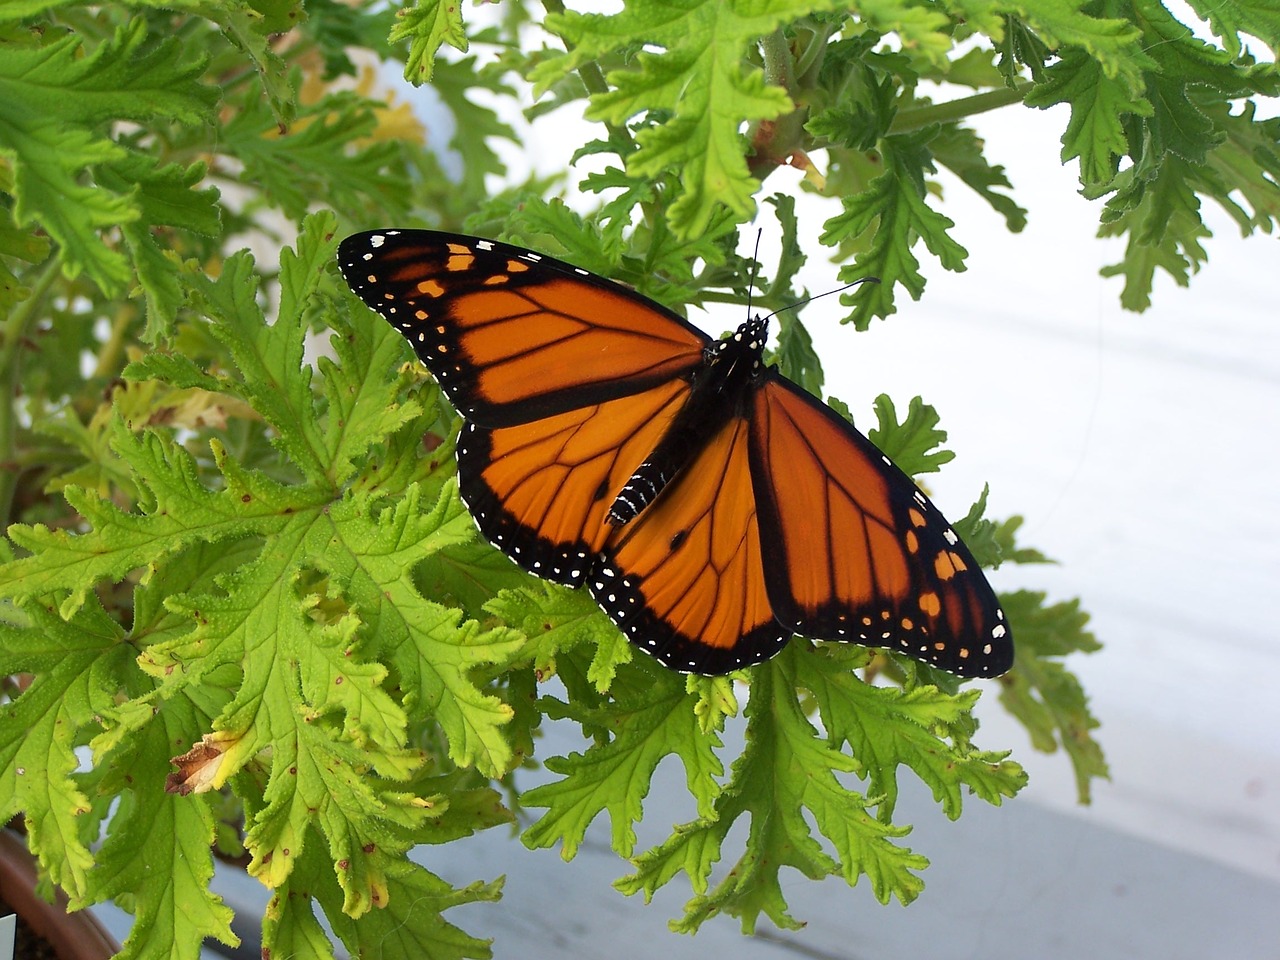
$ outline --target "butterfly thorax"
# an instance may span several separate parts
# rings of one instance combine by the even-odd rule
[[[718,432],[733,420],[745,417],[752,388],[763,374],[763,351],[767,335],[767,321],[757,316],[744,323],[732,334],[706,346],[702,365],[695,370],[688,399],[648,458],[640,465],[615,498],[607,518],[609,525],[620,527],[631,521],[651,504]]]

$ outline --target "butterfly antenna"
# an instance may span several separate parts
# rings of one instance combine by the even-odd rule
[[[778,309],[763,319],[767,320],[786,310],[790,310],[826,296],[841,293],[853,287],[867,282],[880,283],[880,277],[864,277],[833,289],[801,299]]]
[[[749,280],[747,307],[747,316],[750,318],[753,299],[754,288],[759,267],[759,261],[758,257],[760,244],[762,235],[762,229],[758,227]]]

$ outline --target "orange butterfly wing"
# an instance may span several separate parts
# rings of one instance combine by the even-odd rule
[[[699,365],[709,338],[678,315],[624,287],[557,260],[494,241],[418,230],[388,230],[350,236],[339,246],[339,266],[352,289],[406,338],[465,418],[493,426],[536,420],[594,403],[632,394],[685,375]]]
[[[688,383],[677,379],[635,395],[575,409],[543,419],[501,428],[483,427],[469,421],[458,440],[459,489],[485,537],[530,571],[551,580],[574,586],[581,585],[613,528],[606,524],[607,511],[620,490],[657,442],[690,393]]]
[[[878,449],[826,405],[773,372],[753,394],[750,463],[763,540],[771,545],[763,570],[776,617],[793,632],[817,639],[847,640],[895,649],[962,676],[997,676],[1012,666],[1013,646],[1003,611],[973,556],[930,500]]]
[[[608,539],[588,584],[595,599],[630,638],[667,666],[686,672],[721,674],[766,660],[775,655],[793,634],[776,619],[766,588],[759,527],[749,465],[749,426],[745,418],[734,417],[721,427],[652,505]]]

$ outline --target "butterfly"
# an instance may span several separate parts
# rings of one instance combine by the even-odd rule
[[[384,229],[349,236],[338,247],[339,268],[352,290],[405,337],[465,420],[456,448],[460,491],[483,535],[523,569],[553,582],[585,587],[633,643],[676,671],[715,676],[768,660],[795,635],[892,649],[962,676],[997,677],[1013,664],[1012,637],[1001,606],[971,553],[926,496],[878,449],[828,406],[763,362],[768,320],[752,316],[730,335],[715,341],[675,313],[632,290],[559,260],[501,242],[433,231]]]

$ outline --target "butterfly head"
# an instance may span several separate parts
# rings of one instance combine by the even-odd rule
[[[734,339],[746,345],[747,349],[762,353],[768,336],[768,319],[757,314],[741,324],[734,335]]]
[[[763,355],[768,335],[768,319],[757,315],[741,324],[735,332],[709,345],[705,353],[708,365],[713,366],[726,363],[731,367],[748,370],[754,375],[763,369]]]

